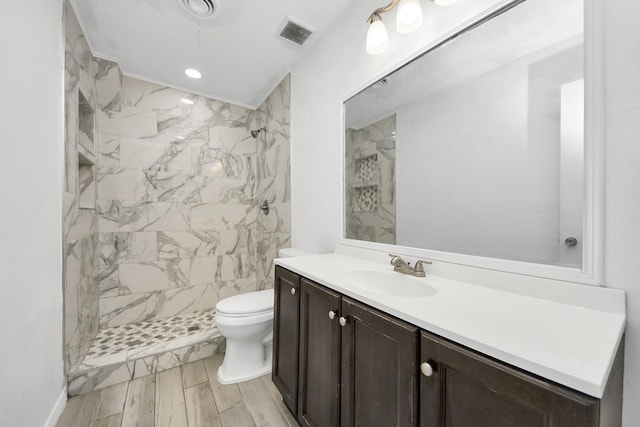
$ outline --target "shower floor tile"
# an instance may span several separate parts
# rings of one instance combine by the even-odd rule
[[[103,329],[98,332],[84,360],[72,369],[72,373],[136,359],[172,350],[212,339],[219,336],[214,320],[215,310],[207,310],[174,316],[169,318],[142,322]]]

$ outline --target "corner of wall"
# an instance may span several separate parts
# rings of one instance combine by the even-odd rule
[[[44,425],[44,427],[55,427],[66,406],[67,400],[67,388],[64,386],[61,392]]]

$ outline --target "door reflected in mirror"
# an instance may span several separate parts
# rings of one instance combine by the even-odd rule
[[[345,238],[477,256],[581,268],[583,261],[585,195],[584,162],[584,25],[582,1],[525,0],[433,49],[356,95],[345,103]]]

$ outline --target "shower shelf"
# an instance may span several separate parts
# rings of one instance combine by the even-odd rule
[[[95,155],[95,113],[87,97],[78,88],[78,118],[77,141],[78,167],[78,186],[79,208],[84,209],[95,209],[96,200],[95,167],[96,162]]]
[[[379,185],[379,181],[377,180],[373,180],[375,181],[367,181],[359,182],[355,182],[352,184],[353,188],[361,188],[366,187],[377,186]]]

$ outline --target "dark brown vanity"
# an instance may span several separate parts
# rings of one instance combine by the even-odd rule
[[[302,426],[372,426],[473,427],[573,427],[620,426],[621,358],[619,349],[603,399],[597,399],[501,362],[431,333],[294,273],[280,266],[276,266],[275,293],[273,380],[290,411]]]

